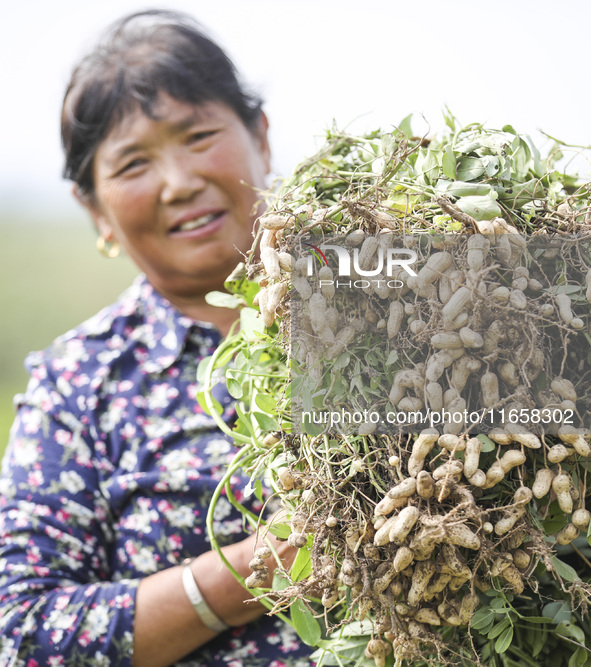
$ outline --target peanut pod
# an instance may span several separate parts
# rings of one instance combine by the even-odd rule
[[[428,499],[434,496],[435,490],[435,486],[434,481],[431,475],[426,470],[421,470],[418,474],[416,478],[416,491],[419,496],[425,499]]]
[[[565,545],[569,544],[573,541],[578,537],[580,532],[578,527],[576,527],[573,523],[569,523],[559,531],[556,536],[556,543],[560,545]]]
[[[278,254],[276,250],[272,247],[266,247],[262,249],[260,254],[265,272],[271,279],[276,280],[280,278],[281,273]]]
[[[388,536],[389,542],[402,543],[410,532],[418,519],[420,513],[417,507],[413,506],[407,506],[401,510],[390,527]]]
[[[569,380],[562,377],[555,377],[551,383],[551,390],[563,399],[576,402],[578,397],[573,383]]]
[[[425,457],[429,454],[439,436],[438,432],[434,429],[428,429],[423,431],[419,434],[414,442],[412,451],[408,461],[408,474],[412,477],[416,477],[421,470],[423,469]]]
[[[407,597],[407,602],[411,607],[418,606],[422,600],[430,579],[435,572],[435,564],[431,561],[420,561],[415,565],[412,577],[411,584]]]
[[[587,457],[591,456],[591,447],[589,443],[582,434],[567,426],[563,426],[559,429],[558,436],[562,441],[572,446],[579,456]]]
[[[454,320],[458,315],[466,310],[472,301],[472,292],[468,287],[462,286],[456,291],[444,306],[442,312],[443,317],[449,320]]]
[[[557,306],[558,306],[559,314],[564,323],[568,325],[575,317],[572,311],[571,306],[572,302],[570,298],[567,294],[558,294],[555,298]]]
[[[464,457],[464,467],[463,471],[466,478],[470,479],[475,474],[479,467],[479,462],[482,445],[482,442],[477,438],[470,438],[467,442]]]
[[[501,519],[495,525],[495,531],[496,535],[501,536],[505,535],[513,528],[515,524],[526,512],[525,506],[532,498],[532,491],[527,487],[520,487],[515,494],[513,499],[514,507],[510,507],[505,510]]]
[[[452,265],[453,259],[452,255],[446,251],[442,251],[430,255],[425,264],[417,274],[418,282],[421,286],[424,286],[432,283],[439,279],[446,270]]]
[[[571,517],[571,521],[577,528],[581,530],[586,531],[589,525],[591,518],[591,513],[588,509],[581,508],[574,511]]]
[[[387,332],[388,338],[393,338],[399,334],[404,315],[404,305],[399,301],[391,301],[389,309],[389,316],[387,322]]]
[[[489,371],[482,376],[480,381],[482,393],[482,399],[484,407],[491,408],[495,406],[500,400],[499,394],[498,379],[496,374]]]
[[[551,488],[555,473],[551,470],[547,468],[542,468],[537,471],[534,482],[532,486],[532,491],[534,496],[539,499],[548,494]]]
[[[456,435],[452,434],[442,434],[438,439],[437,444],[441,447],[445,449],[450,452],[460,451],[464,451],[466,447],[466,441]]]
[[[360,249],[355,249],[353,254],[357,255],[357,260],[356,264],[359,269],[363,271],[366,271],[371,269],[372,260],[378,249],[379,245],[378,239],[374,236],[368,236],[363,242]]]
[[[472,349],[478,349],[484,346],[484,340],[481,334],[472,330],[468,327],[462,327],[459,332],[460,338],[464,347]]]
[[[325,265],[320,268],[318,272],[318,278],[319,282],[320,290],[323,296],[327,299],[334,297],[335,293],[335,289],[333,272],[329,267]]]
[[[285,216],[275,213],[267,213],[259,218],[259,221],[262,228],[269,230],[277,230],[294,227],[295,219],[293,215]]]
[[[481,542],[477,535],[465,524],[455,524],[453,525],[446,526],[446,530],[447,540],[453,544],[458,546],[462,546],[472,550],[477,550],[480,548]]]
[[[566,514],[570,514],[573,510],[573,500],[570,494],[571,479],[566,473],[562,473],[555,476],[552,482],[552,488],[557,498],[561,510]]]
[[[308,281],[305,277],[301,276],[292,275],[292,284],[294,288],[299,294],[302,300],[307,301],[312,295],[312,289]]]

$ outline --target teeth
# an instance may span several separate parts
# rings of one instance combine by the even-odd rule
[[[208,214],[210,215],[203,216],[193,220],[188,221],[184,223],[177,228],[177,231],[190,231],[198,228],[210,223],[217,217],[216,214]]]

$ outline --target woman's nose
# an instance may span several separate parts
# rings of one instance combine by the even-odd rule
[[[164,163],[161,170],[162,182],[161,193],[160,197],[163,204],[169,204],[178,201],[185,201],[192,198],[196,193],[204,189],[206,184],[206,179],[201,175],[198,164],[196,163],[195,156],[185,156],[176,154],[170,156]]]

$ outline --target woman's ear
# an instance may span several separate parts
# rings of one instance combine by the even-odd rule
[[[255,133],[261,153],[264,161],[267,176],[271,170],[271,152],[268,137],[269,124],[268,119],[265,113],[261,110],[261,115]]]
[[[97,202],[93,196],[82,192],[77,184],[74,184],[72,188],[72,193],[75,199],[87,210],[93,221],[98,233],[106,239],[104,240],[112,240],[114,235],[111,227],[106,218],[101,212]]]

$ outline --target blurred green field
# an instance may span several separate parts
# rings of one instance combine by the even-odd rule
[[[95,234],[91,224],[81,212],[80,219],[66,223],[48,222],[37,224],[1,217],[2,243],[0,247],[0,344],[0,455],[4,451],[13,417],[12,397],[26,388],[27,376],[22,363],[28,351],[43,349],[55,338],[113,301],[131,282],[138,271],[125,256],[110,260],[102,258],[95,249]]]

